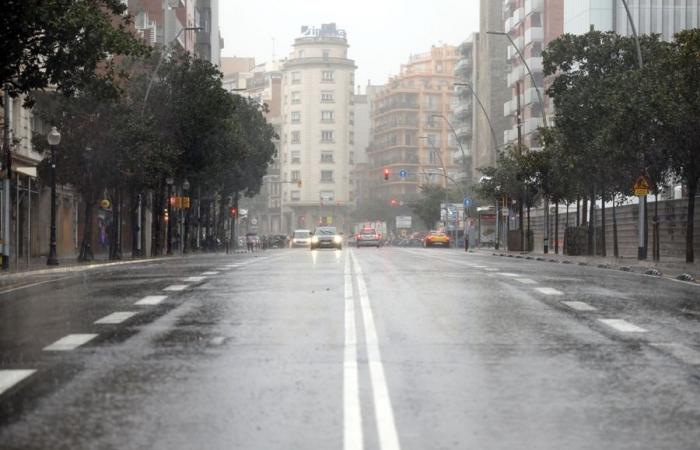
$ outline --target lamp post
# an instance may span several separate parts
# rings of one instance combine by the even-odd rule
[[[188,226],[189,220],[188,221],[189,214],[186,214],[185,213],[184,203],[181,205],[181,242],[181,253],[185,253],[186,247]],[[182,182],[183,197],[187,197],[186,196],[190,188],[190,182],[186,179]],[[189,209],[186,211],[189,213]],[[182,201],[184,202],[184,198]]]
[[[55,266],[59,264],[57,257],[56,242],[56,159],[56,147],[60,144],[61,134],[54,125],[47,136],[47,141],[50,148],[51,161],[50,165],[51,171],[51,209],[50,244],[49,255],[47,261],[47,265],[51,266]]]
[[[444,115],[440,114],[431,114],[431,119],[436,117],[441,119],[446,122],[451,131],[455,137],[456,142],[461,151],[463,163],[464,168],[465,178],[468,176],[467,171],[468,170],[467,163],[467,159],[466,154],[459,139],[455,129],[451,123]]]
[[[477,94],[472,85],[466,82],[456,82],[452,85],[457,86],[468,87],[473,96],[476,100],[486,119],[490,129],[493,141],[494,150],[497,150],[498,146],[498,140],[491,120],[489,115],[484,106],[480,98]]]
[[[167,205],[168,220],[167,229],[166,255],[172,255],[172,237],[173,227],[172,223],[173,221],[172,194],[172,190],[174,182],[173,177],[167,177],[166,179],[168,199],[167,200],[168,204]]]

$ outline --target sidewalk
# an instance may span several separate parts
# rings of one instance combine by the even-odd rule
[[[502,249],[496,250],[492,248],[474,248],[469,251],[481,254],[522,259],[534,260],[543,262],[569,264],[575,264],[583,266],[592,266],[604,269],[619,270],[649,275],[659,276],[697,283],[700,278],[700,262],[688,263],[680,259],[667,258],[657,262],[650,260],[640,261],[635,258],[627,257],[620,258],[583,255],[575,256],[556,254],[552,251],[548,254],[537,252],[522,253],[518,252],[509,252]],[[693,280],[688,279],[686,275],[690,275]]]

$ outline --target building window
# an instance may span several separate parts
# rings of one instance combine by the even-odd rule
[[[300,91],[293,91],[291,97],[291,103],[293,104],[297,104],[301,103],[301,95]]]
[[[300,164],[301,162],[300,151],[291,151],[291,164]]]
[[[289,181],[295,182],[299,181],[301,178],[301,171],[299,170],[292,170],[291,173],[291,180]]]
[[[322,170],[321,173],[321,178],[320,182],[323,183],[333,183],[333,171],[331,170]]]
[[[320,200],[324,202],[333,202],[334,200],[334,192],[332,191],[321,191],[320,194]]]
[[[355,132],[351,131],[349,133],[349,144],[354,144],[354,133]]]
[[[324,103],[334,103],[334,92],[332,91],[322,91],[321,94],[321,102]]]
[[[300,84],[301,82],[301,72],[292,72],[291,77],[291,83],[294,84]]]
[[[299,131],[292,131],[291,138],[291,144],[300,144],[301,142],[301,132]]]
[[[298,53],[298,58],[304,58],[304,51],[302,50],[301,49]]]
[[[349,123],[350,125],[354,125],[354,121],[355,115],[353,111],[351,111],[349,117]]]
[[[322,122],[330,123],[334,122],[334,111],[322,111],[322,118],[321,116]]]
[[[321,141],[323,142],[330,143],[334,142],[334,131],[330,130],[323,130],[322,132]]]
[[[333,151],[322,151],[321,154],[321,163],[332,163],[334,162]]]
[[[291,111],[291,122],[294,123],[300,123],[301,121],[301,112],[297,111],[293,111],[292,113]]]
[[[322,81],[325,82],[334,82],[334,71],[333,71],[326,70],[322,71]]]
[[[291,191],[290,199],[294,202],[297,202],[301,200],[301,192],[299,191]]]
[[[322,54],[324,59],[328,59],[330,56],[330,51],[328,50],[323,50]]]

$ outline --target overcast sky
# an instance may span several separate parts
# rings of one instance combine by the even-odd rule
[[[366,85],[368,78],[374,84],[384,83],[389,76],[396,74],[411,54],[428,51],[432,45],[445,43],[457,45],[478,29],[479,0],[266,0],[248,1],[220,0],[220,27],[225,43],[221,55],[255,57],[257,63],[272,59],[274,39],[277,58],[288,57],[294,38],[300,36],[301,25],[319,26],[323,23],[335,22],[338,28],[346,30],[350,47],[348,56],[355,61],[358,68],[356,74],[357,84]]]

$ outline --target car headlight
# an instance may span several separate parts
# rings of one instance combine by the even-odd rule
[[[340,236],[335,236],[334,238],[334,242],[337,243],[341,243],[342,239]]]
[[[315,237],[312,237],[311,242],[314,243],[318,243],[319,241],[318,237],[317,236],[313,236]]]

